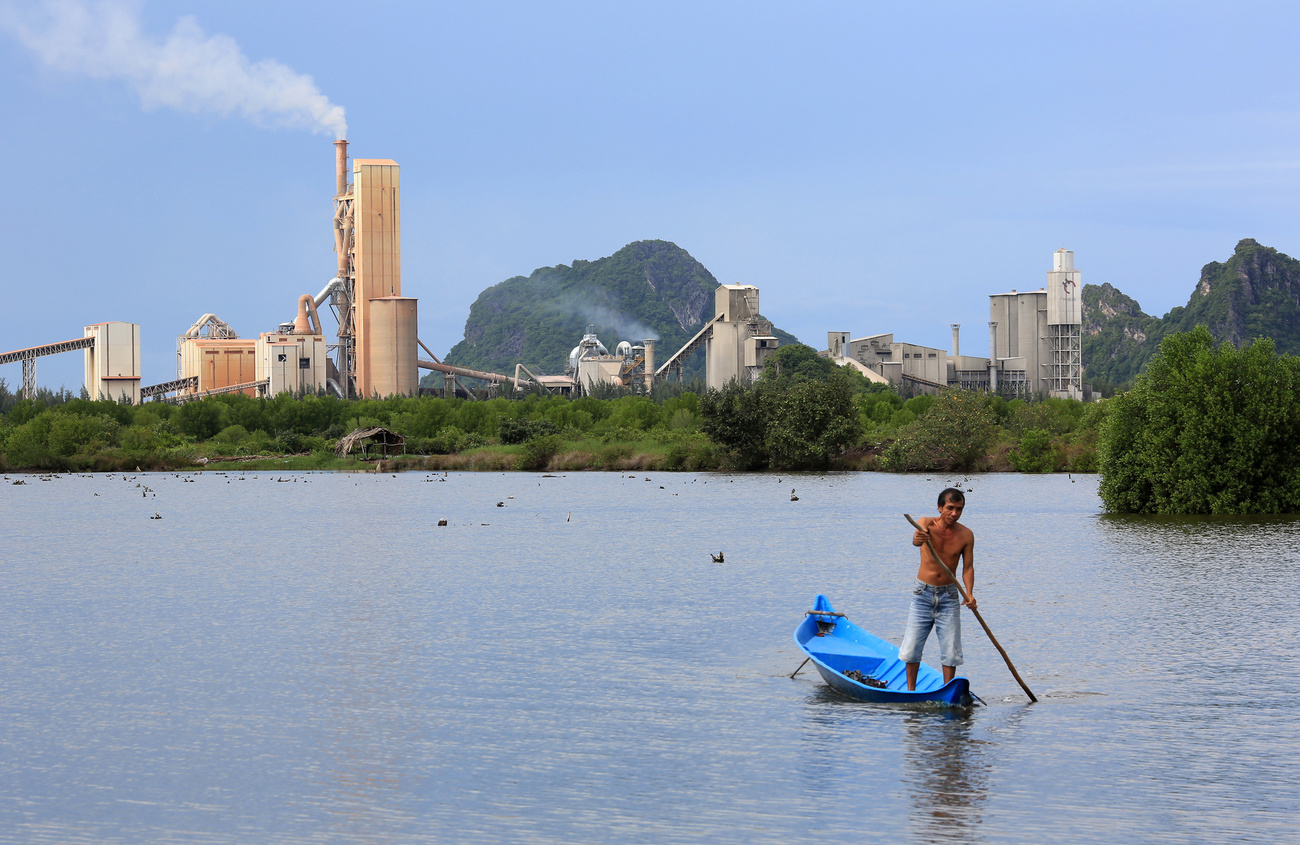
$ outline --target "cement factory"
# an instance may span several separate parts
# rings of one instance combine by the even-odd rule
[[[257,395],[328,393],[347,398],[418,394],[420,368],[444,374],[443,395],[476,396],[459,382],[470,379],[569,396],[590,393],[602,384],[649,391],[657,379],[681,374],[686,360],[703,347],[707,387],[720,388],[733,379],[756,380],[778,343],[771,323],[761,316],[757,286],[720,284],[715,293],[714,314],[685,345],[656,366],[655,339],[621,340],[611,353],[590,327],[571,352],[563,375],[538,375],[519,362],[513,375],[470,370],[441,362],[418,337],[418,299],[403,296],[401,282],[400,166],[392,159],[349,159],[347,140],[335,141],[335,186],[332,221],[337,271],[317,294],[301,293],[293,318],[253,337],[241,337],[214,313],[205,313],[176,339],[176,379],[142,387],[139,324],[112,321],[83,327],[83,337],[0,354],[0,364],[22,362],[24,397],[36,393],[35,362],[39,357],[73,351],[84,352],[85,389],[91,397],[133,403],[155,398],[179,403],[229,391]],[[1069,250],[1057,250],[1044,290],[991,295],[989,357],[960,356],[958,325],[953,323],[952,352],[895,341],[891,333],[851,339],[849,332],[830,332],[823,354],[873,380],[922,391],[949,387],[1083,399],[1080,350],[1080,277]],[[320,315],[327,306],[337,326],[334,342],[328,341]]]
[[[1023,292],[1015,290],[990,296],[989,345],[988,358],[960,355],[960,324],[952,324],[952,352],[893,340],[894,334],[878,334],[850,340],[850,332],[829,332],[826,355],[839,364],[853,366],[869,378],[896,386],[926,392],[947,387],[1021,395],[1044,395],[1054,398],[1086,399],[1081,360],[1081,271],[1075,269],[1073,252],[1063,248],[1055,251],[1044,289]]]

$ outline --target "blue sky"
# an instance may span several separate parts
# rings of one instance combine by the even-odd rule
[[[1086,283],[1111,282],[1155,315],[1185,303],[1205,262],[1227,259],[1241,237],[1300,255],[1298,7],[1283,3],[936,3],[524,2],[343,4],[330,2],[40,3],[0,0],[0,127],[8,201],[0,205],[9,263],[0,318],[0,352],[80,336],[84,324],[120,319],[142,324],[144,383],[175,377],[175,337],[210,311],[250,338],[292,317],[298,295],[318,292],[332,275],[333,148],[323,104],[345,108],[352,153],[403,165],[403,293],[420,298],[420,337],[440,355],[461,338],[469,306],[483,288],[539,267],[606,256],[635,239],[671,239],[725,282],[758,285],[767,317],[820,349],[829,330],[894,333],[910,342],[948,347],[951,322],[963,323],[963,352],[987,350],[988,293],[1041,287],[1054,249],[1071,248]],[[38,362],[42,385],[80,387],[82,359],[71,353]],[[191,77],[151,76],[155,53],[176,31]],[[112,20],[129,31],[116,53],[100,51],[95,25]],[[50,37],[53,21],[88,20],[83,40]],[[256,84],[269,78],[295,90],[295,101],[269,100]],[[0,373],[12,387],[22,382],[20,367],[7,364]]]

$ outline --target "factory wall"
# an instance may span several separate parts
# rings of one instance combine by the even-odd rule
[[[185,378],[194,376],[198,377],[198,387],[193,392],[203,392],[233,385],[257,382],[257,339],[245,339],[185,338],[181,344],[181,376]],[[241,392],[251,396],[257,395],[257,388],[247,388]]]
[[[588,394],[599,384],[621,385],[620,374],[624,359],[620,356],[597,356],[584,358],[579,361],[577,376],[583,391]]]
[[[1062,248],[1053,253],[1053,269],[1047,273],[1047,324],[1052,325],[1081,324],[1081,271],[1074,269],[1074,256],[1072,251]]]
[[[375,301],[401,296],[400,239],[400,169],[396,162],[388,159],[358,159],[353,162],[354,181],[353,186],[354,249],[356,326],[356,392],[361,397],[414,392],[417,388],[415,331],[403,333],[410,338],[409,355],[393,346],[391,323],[395,317],[391,313],[374,323],[370,318]],[[381,341],[372,344],[370,334],[377,329],[390,332]],[[410,373],[393,371],[393,366],[402,366],[409,357]],[[381,309],[391,310],[391,306],[381,305]]]
[[[759,289],[751,285],[722,285],[715,291],[715,314],[723,318],[713,324],[710,337],[705,341],[706,359],[706,382],[709,388],[720,389],[733,379],[756,376],[766,358],[778,345],[777,339],[770,335],[771,325],[760,318]]]
[[[879,368],[880,364],[893,361],[893,350],[894,340],[892,332],[850,340],[846,344],[847,350],[842,357],[852,358],[873,371],[881,372]]]
[[[370,300],[366,318],[365,345],[358,348],[365,351],[357,357],[369,361],[369,391],[364,396],[415,395],[418,391],[417,299],[401,297],[385,297]]]
[[[896,341],[892,332],[845,341],[847,333],[833,332],[827,334],[833,351],[837,347],[846,351],[842,356],[830,356],[847,358],[882,376],[890,383],[897,386],[907,379],[916,379],[938,385],[949,384],[949,356],[945,350]]]
[[[295,394],[316,393],[324,390],[326,377],[327,345],[324,335],[302,334],[261,333],[256,343],[256,381],[267,380],[266,394],[272,396],[287,392]]]
[[[895,356],[901,364],[901,376],[914,378],[941,385],[947,385],[948,353],[944,350],[900,342],[894,345]]]
[[[108,322],[84,327],[84,337],[95,337],[95,345],[84,351],[85,386],[92,399],[104,398],[116,401],[126,400],[137,405],[141,400],[140,349],[140,327],[136,324],[121,322]]]
[[[998,360],[998,370],[1010,373],[1023,372],[1026,389],[1036,393],[1047,390],[1046,366],[1050,360],[1048,337],[1047,307],[1048,297],[1046,290],[1022,292],[1014,291],[990,296],[990,322],[997,321],[995,356]]]

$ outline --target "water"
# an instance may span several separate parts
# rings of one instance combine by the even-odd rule
[[[1300,519],[1129,519],[1100,515],[1094,477],[969,476],[966,521],[975,531],[980,610],[1041,702],[1031,706],[971,616],[965,618],[966,675],[989,706],[965,713],[861,704],[832,695],[810,668],[789,679],[800,659],[790,634],[819,591],[860,625],[897,643],[917,555],[901,513],[930,514],[945,477],[873,475],[511,474],[222,474],[35,477],[0,484],[3,590],[0,594],[0,842],[523,842],[785,843],[808,837],[962,842],[1125,841],[1285,841],[1300,794],[1289,765],[1300,742],[1300,619],[1294,586]]]

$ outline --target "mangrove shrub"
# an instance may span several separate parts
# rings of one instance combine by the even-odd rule
[[[1238,350],[1229,344],[1216,345],[1208,330],[1203,325],[1190,332],[1170,335],[1163,340],[1158,354],[1138,377],[1133,390],[1111,399],[1099,442],[1100,493],[1107,511],[1124,513],[1201,514],[1284,513],[1300,511],[1300,358],[1276,355],[1272,340],[1260,339]]]

